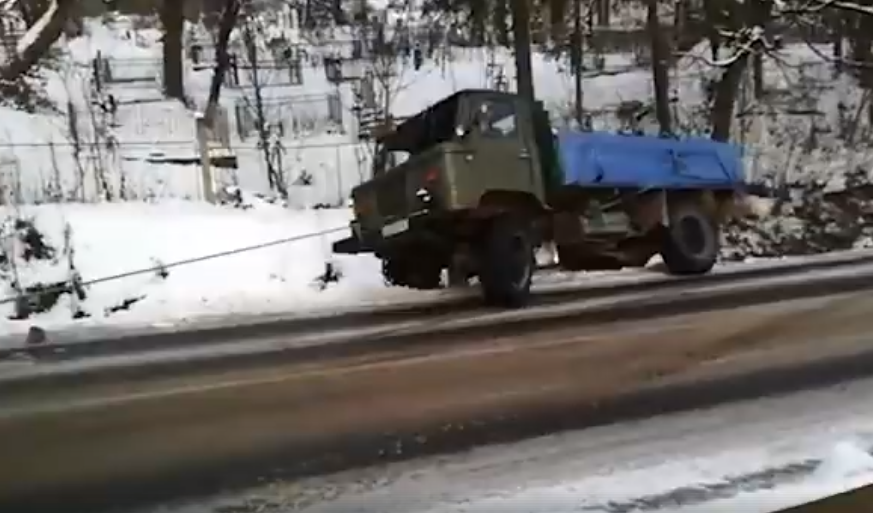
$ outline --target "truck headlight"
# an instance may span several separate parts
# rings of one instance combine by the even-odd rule
[[[427,189],[422,187],[417,190],[415,194],[419,201],[426,206],[430,205],[433,201],[433,197],[431,193]]]

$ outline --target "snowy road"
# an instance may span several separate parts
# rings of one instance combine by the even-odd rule
[[[240,312],[175,323],[154,319],[146,325],[93,325],[86,323],[73,329],[48,325],[48,343],[26,349],[66,359],[80,355],[91,356],[107,353],[137,352],[175,345],[196,345],[206,340],[241,338],[243,331],[285,335],[294,332],[324,333],[326,323],[334,330],[372,325],[374,321],[394,321],[427,315],[487,312],[481,305],[478,289],[466,289],[449,289],[425,293],[404,289],[393,289],[393,301],[378,301],[379,295],[353,306],[336,304],[331,308],[290,309],[283,313],[244,314]],[[536,277],[534,304],[541,305],[600,298],[613,295],[656,288],[678,292],[695,284],[704,285],[793,274],[799,272],[820,272],[870,263],[873,259],[873,252],[866,249],[717,266],[710,275],[688,279],[668,276],[651,269],[629,269],[621,271],[585,273],[545,272]],[[11,329],[8,333],[0,333],[0,359],[22,348],[25,337]]]
[[[265,512],[298,511],[305,513],[406,513],[410,512],[445,513],[583,513],[679,512],[683,513],[766,512],[873,482],[873,458],[868,452],[873,446],[873,380],[864,380],[837,387],[609,427],[597,428],[513,444],[479,449],[463,455],[425,459],[286,484],[278,483],[240,495],[158,510],[166,513]]]
[[[220,330],[183,333],[178,335],[157,332],[150,336],[76,344],[71,346],[43,344],[26,350],[40,365],[33,365],[32,359],[9,359],[0,366],[0,383],[47,377],[74,376],[84,372],[121,372],[132,367],[194,365],[207,362],[216,365],[235,365],[227,362],[241,358],[273,359],[280,355],[301,360],[361,353],[365,345],[390,345],[395,341],[403,346],[424,345],[437,337],[444,346],[448,338],[470,338],[483,333],[489,337],[512,324],[514,332],[538,330],[543,322],[564,322],[593,324],[610,324],[617,320],[643,319],[731,306],[773,302],[794,297],[811,297],[866,288],[873,275],[873,266],[867,253],[842,259],[830,258],[810,259],[809,266],[764,266],[740,272],[723,272],[697,279],[631,283],[570,292],[553,297],[543,296],[529,308],[519,311],[504,311],[458,305],[426,308],[414,307],[410,310],[374,312],[356,317],[318,318],[299,324],[237,326],[224,333]]]

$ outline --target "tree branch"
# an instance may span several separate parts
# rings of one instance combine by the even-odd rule
[[[47,10],[25,34],[18,43],[16,52],[11,55],[10,60],[7,64],[0,68],[0,80],[7,81],[14,81],[27,72],[47,53],[50,48],[58,39],[62,33],[75,0],[52,0]]]

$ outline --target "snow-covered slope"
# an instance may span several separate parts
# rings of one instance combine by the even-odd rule
[[[193,111],[179,103],[162,100],[159,85],[161,45],[158,31],[121,16],[114,21],[88,20],[84,36],[66,42],[59,70],[47,74],[47,94],[65,115],[35,115],[22,122],[22,115],[4,110],[0,120],[0,160],[3,173],[19,175],[25,201],[45,200],[42,190],[49,178],[59,174],[66,195],[89,199],[106,196],[97,192],[94,168],[105,167],[117,196],[121,196],[121,175],[126,179],[124,197],[198,197],[197,166],[153,165],[146,157],[195,156]],[[735,136],[750,149],[749,170],[756,176],[830,176],[837,170],[870,164],[863,123],[852,139],[843,136],[861,108],[861,93],[848,75],[832,77],[832,66],[820,56],[821,50],[795,44],[766,62],[766,83],[770,98],[756,110],[767,113],[736,124]],[[306,54],[300,85],[290,85],[286,69],[266,69],[259,72],[267,120],[284,123],[282,168],[289,183],[305,173],[313,175],[315,193],[308,196],[318,203],[339,204],[369,170],[369,150],[356,140],[352,85],[330,85],[319,57],[338,51],[328,41],[322,45],[303,43],[297,49]],[[391,113],[400,116],[410,114],[461,88],[491,86],[498,73],[512,86],[515,74],[510,53],[504,50],[446,48],[425,61],[419,70],[402,57],[397,59],[395,76],[389,80]],[[638,100],[648,104],[653,94],[649,69],[635,67],[632,55],[606,55],[605,72],[584,79],[585,105],[598,129],[616,128],[615,108],[624,101]],[[269,189],[263,155],[253,131],[241,135],[237,127],[247,121],[236,116],[251,109],[253,98],[250,70],[239,70],[240,87],[225,87],[222,102],[228,114],[230,145],[239,157],[240,169],[220,172],[219,181],[264,193]],[[710,49],[703,43],[677,63],[672,75],[679,125],[688,131],[705,128],[704,81],[714,73],[705,61]],[[563,63],[535,53],[533,63],[537,91],[558,121],[569,116],[573,83]],[[104,94],[112,94],[120,104],[113,123],[103,121],[100,110],[92,104],[91,61],[100,53],[116,82],[104,83]],[[212,73],[186,60],[186,92],[195,106],[204,103]],[[67,101],[75,108],[84,157],[74,158]],[[114,148],[97,153],[88,147],[114,141]],[[740,101],[740,110],[753,108],[748,93]],[[331,117],[331,98],[336,98],[338,110]],[[95,137],[95,128],[106,133]],[[340,124],[329,122],[338,115]],[[186,32],[197,34],[196,26]]]

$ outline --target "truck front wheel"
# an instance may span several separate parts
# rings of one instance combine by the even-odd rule
[[[535,267],[533,233],[531,225],[522,218],[504,214],[492,221],[481,243],[479,277],[485,301],[491,305],[507,308],[519,308],[525,306],[529,300],[532,278]]]
[[[716,262],[720,248],[719,231],[717,224],[698,205],[690,203],[671,206],[670,215],[670,226],[665,231],[661,255],[669,272],[675,275],[689,275],[704,274],[710,271]]]
[[[417,258],[400,255],[382,259],[382,273],[386,284],[393,286],[402,286],[422,290],[441,289],[442,268],[438,263],[425,258]]]

